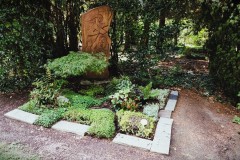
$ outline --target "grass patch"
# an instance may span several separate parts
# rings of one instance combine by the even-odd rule
[[[32,154],[20,145],[15,143],[8,144],[0,142],[0,159],[3,160],[39,160],[41,159],[37,156]]]

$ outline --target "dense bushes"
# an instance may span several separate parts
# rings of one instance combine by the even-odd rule
[[[207,43],[207,48],[209,49],[210,65],[210,72],[213,77],[218,85],[222,87],[225,92],[231,97],[235,98],[237,101],[237,93],[239,92],[240,88],[240,41],[239,37],[240,33],[240,15],[239,17],[240,9],[240,2],[238,1],[230,0],[232,1],[212,2],[210,5],[206,2],[201,5],[207,7],[203,12],[202,16],[203,24],[206,25],[210,32],[210,37]]]
[[[0,14],[0,56],[0,91],[13,91],[17,89],[21,89],[27,86],[37,77],[41,76],[44,71],[43,66],[51,50],[51,43],[49,43],[49,37],[51,37],[51,25],[44,18],[47,13],[43,10],[39,10],[42,6],[37,3],[27,3],[24,1],[15,2],[17,1],[9,1],[1,2],[0,3],[1,7]]]

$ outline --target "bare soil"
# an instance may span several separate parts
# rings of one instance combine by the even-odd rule
[[[17,143],[28,148],[30,150],[25,154],[33,153],[42,159],[75,160],[96,160],[94,159],[105,160],[109,159],[116,160],[131,160],[136,159],[140,160],[149,159],[153,160],[168,159],[176,159],[180,160],[193,159],[198,159],[239,160],[240,158],[240,126],[231,122],[234,115],[239,115],[233,107],[221,104],[205,97],[202,97],[195,93],[189,90],[181,90],[179,100],[175,111],[173,115],[174,123],[173,125],[170,155],[168,156],[161,155],[140,149],[116,144],[112,143],[111,140],[93,138],[88,136],[81,139],[79,136],[73,134],[60,132],[52,129],[48,129],[37,126],[27,124],[4,117],[4,114],[9,111],[16,108],[26,102],[28,98],[27,93],[22,94],[0,95],[0,142],[7,144]]]

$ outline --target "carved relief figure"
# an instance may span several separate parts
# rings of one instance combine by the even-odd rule
[[[111,39],[109,38],[108,33],[108,32],[112,18],[112,12],[109,6],[102,6],[91,10],[81,16],[82,32],[82,51],[93,53],[104,52],[106,55],[108,59],[110,55],[110,53]]]

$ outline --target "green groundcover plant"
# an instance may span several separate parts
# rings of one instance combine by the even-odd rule
[[[114,125],[115,114],[111,111],[107,109],[91,109],[93,110],[88,109],[72,108],[64,114],[64,119],[70,120],[71,121],[75,121],[84,124],[90,125],[88,132],[90,134],[100,138],[110,138],[114,136],[115,132],[115,123]]]
[[[58,58],[47,64],[47,67],[51,70],[52,70],[55,75],[60,77],[65,78],[73,76],[80,76],[85,74],[88,72],[100,73],[104,71],[108,66],[105,55],[102,53],[97,54],[93,55],[89,53],[81,52],[75,52],[71,51],[68,55],[60,58]]]

